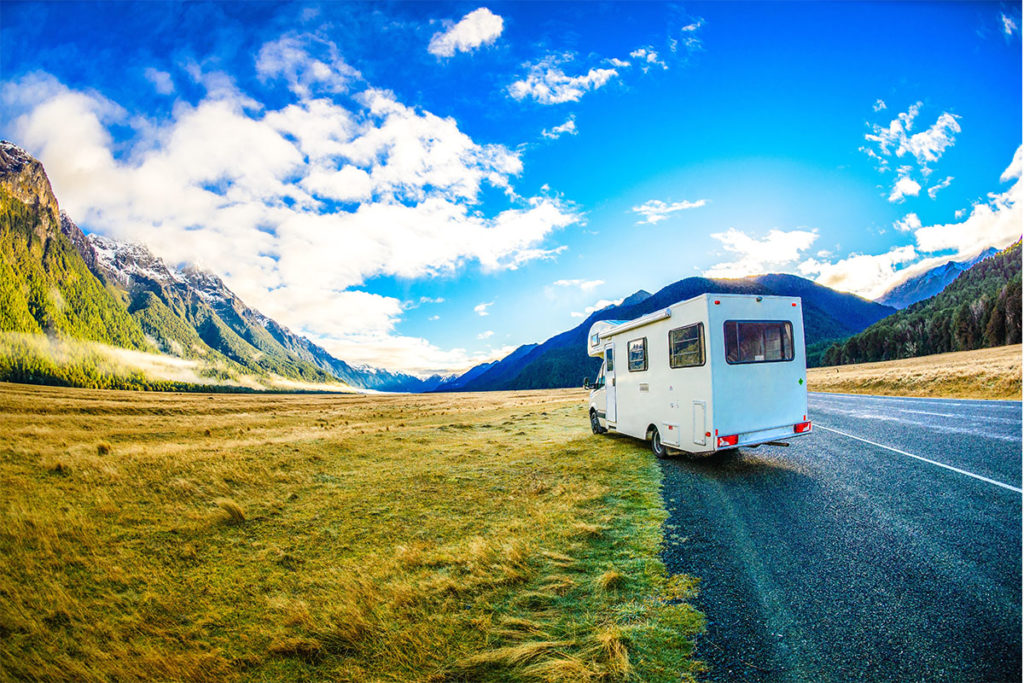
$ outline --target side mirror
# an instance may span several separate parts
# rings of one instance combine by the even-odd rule
[[[588,389],[591,387],[590,380],[589,378],[584,378],[583,383],[583,389]]]

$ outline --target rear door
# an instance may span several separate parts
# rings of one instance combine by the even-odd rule
[[[616,371],[614,355],[614,343],[605,347],[605,370],[606,392],[606,420],[613,423],[617,421],[616,400]]]

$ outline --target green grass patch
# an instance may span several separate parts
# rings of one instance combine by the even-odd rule
[[[640,442],[591,436],[580,391],[557,391],[431,396],[264,396],[143,394],[0,385],[0,417],[10,438],[0,449],[0,669],[15,679],[334,680],[434,681],[687,681],[700,671],[690,654],[704,618],[688,603],[696,582],[688,577],[668,578],[659,557],[664,517],[658,468]]]

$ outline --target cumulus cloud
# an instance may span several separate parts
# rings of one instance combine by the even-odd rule
[[[152,67],[145,68],[144,75],[153,85],[157,93],[164,95],[170,94],[174,92],[175,88],[173,81],[169,73],[164,71],[159,70]]]
[[[468,52],[486,44],[493,44],[503,31],[503,18],[493,13],[488,9],[481,7],[467,14],[457,23],[448,26],[447,30],[434,34],[428,46],[428,52],[438,57],[452,57],[457,52]]]
[[[194,104],[178,101],[169,120],[142,121],[133,142],[113,142],[112,126],[137,125],[142,120],[95,92],[78,92],[43,74],[6,83],[1,90],[6,134],[43,161],[61,204],[86,230],[145,244],[172,263],[193,262],[217,272],[247,303],[347,360],[406,370],[455,370],[479,359],[463,350],[440,350],[425,341],[396,334],[404,306],[398,299],[361,291],[363,283],[376,275],[423,279],[475,264],[483,270],[511,269],[562,253],[564,247],[545,243],[555,231],[580,220],[574,208],[548,196],[519,197],[512,184],[523,167],[518,151],[474,141],[452,120],[402,104],[392,93],[365,87],[354,95],[337,92],[330,99],[320,95],[359,84],[353,73],[344,69],[334,45],[311,41],[314,55],[303,51],[304,39],[289,35],[260,49],[256,71],[292,94],[292,101],[273,109],[255,101],[223,74],[194,74],[208,85],[208,95]],[[479,206],[479,194],[487,186],[504,191],[507,203],[485,212]]]
[[[494,304],[493,300],[491,302],[483,302],[479,304],[474,307],[474,311],[480,316],[489,316],[488,308]]]
[[[578,131],[577,131],[575,123],[575,116],[571,115],[564,123],[549,129],[542,130],[542,137],[549,139],[556,139],[565,134],[572,135],[576,135]]]
[[[640,205],[632,207],[632,211],[643,217],[643,220],[637,221],[636,225],[649,224],[655,224],[666,219],[672,214],[684,210],[703,207],[707,204],[707,199],[702,199],[695,201],[684,201],[669,203],[659,200],[650,200]]]
[[[1009,180],[1022,178],[1022,167],[1024,167],[1024,146],[1019,146],[1016,151],[1011,162],[1001,175],[1000,182],[1008,182]]]
[[[571,54],[560,55],[550,55],[531,65],[527,65],[529,71],[525,77],[512,83],[508,88],[509,95],[516,100],[532,99],[542,104],[547,105],[579,101],[587,92],[601,88],[620,74],[616,69],[602,68],[591,68],[587,73],[574,76],[567,75],[561,66],[573,60]]]
[[[885,125],[875,124],[864,139],[874,146],[863,146],[859,149],[875,161],[880,171],[887,172],[891,170],[889,159],[896,158],[913,157],[919,174],[926,179],[932,171],[931,164],[939,160],[947,149],[955,143],[956,134],[961,132],[959,117],[947,112],[942,112],[931,126],[919,132],[912,132],[923,105],[919,101]],[[898,202],[909,196],[919,196],[922,184],[913,178],[914,165],[902,165],[897,171],[897,177],[889,197],[889,202]],[[940,183],[935,192],[946,186]],[[879,111],[878,104],[879,100],[876,104],[875,111]],[[934,194],[929,191],[929,196],[934,198]]]
[[[888,198],[888,201],[894,203],[902,202],[906,196],[918,196],[922,186],[916,181],[909,177],[909,175],[901,174],[896,181]]]
[[[887,104],[880,98],[876,100],[873,106],[873,111],[878,112],[887,109]]]
[[[799,272],[806,276],[815,276],[816,282],[837,290],[852,292],[870,299],[877,298],[890,288],[898,277],[897,268],[919,257],[913,246],[901,246],[879,255],[852,254],[844,259],[831,263],[808,259],[799,265]]]
[[[650,47],[641,47],[631,52],[630,57],[634,58],[640,64],[641,68],[645,73],[653,66],[657,66],[667,70],[668,66],[664,61],[660,59],[658,53]]]
[[[361,77],[360,73],[343,60],[334,44],[309,34],[288,34],[276,40],[268,42],[261,47],[256,62],[256,70],[261,79],[266,80],[281,78],[295,94],[302,98],[309,97],[316,88],[329,93],[345,92],[353,80]]]
[[[719,241],[726,251],[737,256],[735,260],[714,265],[703,274],[708,277],[726,277],[733,278],[781,271],[790,268],[813,243],[818,238],[817,231],[798,230],[784,231],[776,229],[770,230],[766,236],[760,239],[754,238],[735,228],[731,228],[724,233],[714,233],[710,236]]]
[[[908,213],[908,214],[894,223],[893,227],[902,232],[910,232],[922,226],[921,220],[916,213]]]

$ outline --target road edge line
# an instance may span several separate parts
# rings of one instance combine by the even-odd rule
[[[943,468],[1007,489],[1015,492],[1019,494],[1024,494],[1024,490],[1020,488],[992,479],[949,465],[942,463],[898,449],[875,442],[835,429],[827,427],[815,422],[813,428],[818,428],[848,437],[881,448]]]

